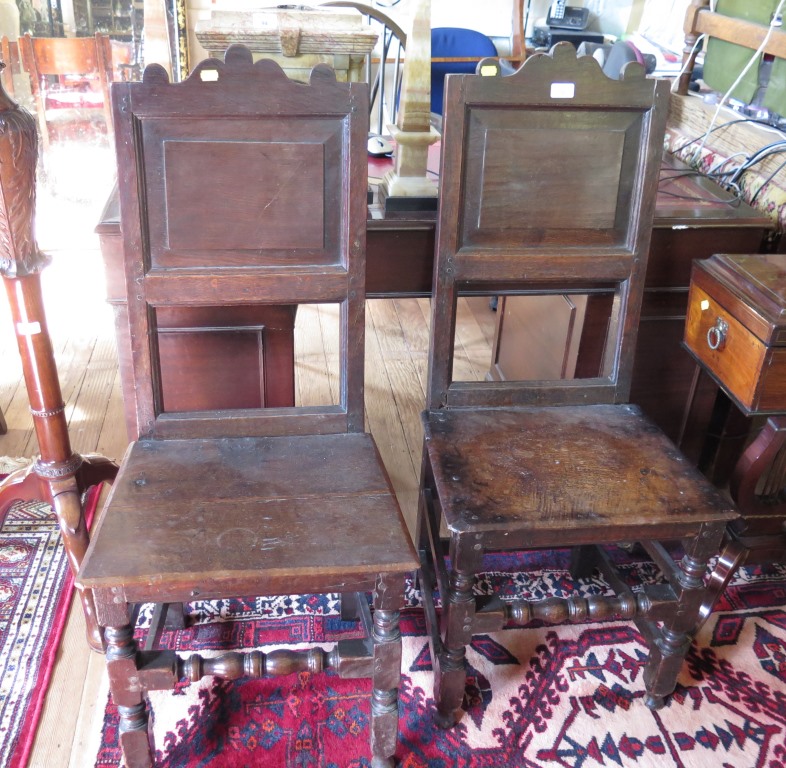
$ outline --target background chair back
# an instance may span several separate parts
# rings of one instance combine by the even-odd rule
[[[308,85],[289,80],[275,62],[252,62],[250,51],[238,45],[227,50],[225,63],[212,59],[202,62],[184,83],[170,84],[163,67],[147,67],[142,82],[116,83],[111,97],[117,129],[119,191],[124,240],[129,319],[139,435],[163,437],[232,436],[354,431],[363,431],[365,198],[350,191],[367,184],[366,139],[368,120],[368,85],[337,83],[332,69],[315,67]],[[280,306],[332,302],[340,307],[340,395],[338,404],[306,408],[258,408],[167,412],[161,376],[159,318],[169,308]],[[230,378],[238,374],[229,369],[223,374]]]
[[[85,80],[72,79],[81,76],[96,83],[102,96],[100,104],[103,109],[108,133],[112,135],[112,119],[110,106],[109,83],[113,80],[111,43],[107,35],[98,33],[93,37],[69,38],[38,38],[26,33],[18,42],[22,66],[29,73],[44,149],[48,148],[51,139],[46,118],[48,85],[47,79],[56,77],[58,81],[56,91],[85,91]]]
[[[467,58],[469,61],[432,61],[431,72],[431,113],[443,115],[444,84],[446,75],[452,73],[474,73],[479,59],[498,55],[495,45],[487,36],[480,32],[470,29],[447,27],[432,28],[431,39],[431,59]]]
[[[381,9],[366,3],[353,0],[328,0],[319,6],[346,7],[353,8],[362,13],[370,25],[378,29],[380,36],[377,46],[366,58],[366,78],[370,85],[370,106],[372,130],[379,134],[387,133],[388,124],[396,122],[403,74],[403,57],[407,42],[407,34],[395,20]],[[374,70],[374,59],[378,56],[379,60]]]

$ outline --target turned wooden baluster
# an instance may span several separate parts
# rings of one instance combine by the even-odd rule
[[[687,9],[684,23],[685,41],[683,52],[683,63],[682,72],[679,78],[677,93],[685,96],[688,92],[695,61],[699,48],[696,44],[698,37],[695,27],[697,15],[704,9],[709,7],[709,0],[693,0]]]
[[[337,648],[327,652],[319,647],[297,651],[280,649],[266,653],[261,651],[229,652],[216,657],[206,658],[198,654],[193,654],[186,660],[182,659],[178,661],[178,676],[194,682],[198,682],[203,676],[214,676],[228,680],[284,676],[296,672],[305,672],[318,673],[330,668],[335,669],[340,665],[340,659]]]
[[[72,451],[68,434],[63,401],[45,316],[41,289],[40,272],[48,260],[38,249],[34,235],[35,182],[37,155],[36,121],[31,114],[14,103],[3,89],[0,81],[0,270],[8,297],[40,453],[31,473],[11,476],[6,483],[0,485],[0,514],[15,499],[37,498],[51,502],[57,516],[71,567],[75,573],[88,546],[88,534],[84,518],[79,485],[76,475],[83,459]],[[91,592],[79,591],[87,623],[88,640],[92,648],[101,650],[102,645]],[[0,71],[6,66],[0,62]]]

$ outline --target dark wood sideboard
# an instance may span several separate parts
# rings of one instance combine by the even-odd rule
[[[672,437],[678,436],[694,366],[681,345],[692,261],[720,252],[751,253],[760,251],[771,227],[770,220],[745,204],[733,206],[722,202],[728,194],[708,179],[678,174],[685,167],[668,155],[664,159],[664,175],[675,177],[662,185],[651,244],[647,281],[632,390],[632,401],[642,406]],[[385,216],[378,206],[370,204],[367,231],[367,294],[370,298],[428,296],[431,292],[435,230],[433,214]],[[125,301],[122,237],[117,196],[112,193],[97,228],[107,273],[107,295],[115,310],[121,378],[130,437],[134,437],[130,358]],[[199,344],[199,338],[172,328],[172,374],[192,396],[216,388],[209,380],[210,372],[229,366],[234,370],[257,369],[258,360],[244,367],[242,355],[257,355],[257,348],[250,338],[229,343],[232,334],[215,334],[210,354],[196,358],[206,362],[199,368],[184,369],[176,347],[187,342]],[[495,375],[514,378],[528,375],[518,367],[529,357],[518,334],[532,318],[513,316],[500,306]],[[214,319],[213,328],[255,328],[268,322],[279,345],[285,345],[291,334],[295,311],[285,309],[283,317]],[[588,313],[582,326],[580,359],[591,360],[605,332]],[[711,382],[704,381],[691,416],[694,423],[705,425],[716,393]],[[280,403],[290,392],[291,382],[285,382],[285,392],[273,393],[269,404]],[[548,343],[562,352],[567,342],[564,334]],[[223,405],[237,401],[232,391],[220,390]],[[260,391],[259,381],[246,382],[247,390]],[[267,387],[276,387],[276,377],[270,376]],[[191,327],[187,318],[179,319],[182,326]],[[695,443],[698,447],[702,436],[696,433]],[[506,347],[516,351],[505,356]],[[202,386],[200,376],[208,377]],[[689,438],[686,450],[691,455]]]

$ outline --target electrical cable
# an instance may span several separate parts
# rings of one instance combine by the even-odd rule
[[[682,178],[697,177],[706,178],[706,175],[697,170],[665,169],[661,170],[674,170],[676,173],[660,178],[658,184],[658,193],[681,199],[694,200],[716,203],[721,203],[733,206],[738,206],[742,201],[739,192],[734,193],[731,197],[724,199],[714,195],[710,196],[691,195],[678,193],[664,188],[660,185]]]
[[[690,140],[673,150],[674,153],[682,151],[693,144],[700,141],[709,134],[722,129],[728,126],[744,122],[747,122],[759,125],[786,138],[786,130],[778,128],[765,121],[760,120],[756,118],[743,117],[732,119],[725,123],[711,128],[704,134]]]
[[[764,181],[752,196],[749,203],[752,207],[762,191],[786,165],[786,160],[784,160]]]
[[[771,155],[786,151],[786,141],[768,145],[752,155],[750,159],[741,164],[733,174],[731,174],[730,183],[737,182],[745,171],[749,170],[752,166],[762,161]]]

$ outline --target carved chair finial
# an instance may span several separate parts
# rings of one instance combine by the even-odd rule
[[[8,96],[0,79],[0,277],[19,277],[37,272],[46,265],[48,259],[39,251],[34,234],[34,217],[36,193],[36,169],[38,153],[38,139],[35,118]],[[5,66],[5,62],[0,62],[0,73]]]

